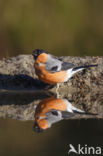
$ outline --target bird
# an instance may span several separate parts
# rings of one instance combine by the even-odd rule
[[[34,66],[35,72],[39,79],[45,83],[49,84],[50,85],[57,84],[57,88],[56,91],[58,90],[60,82],[61,83],[66,82],[76,73],[82,70],[86,69],[90,67],[94,67],[99,65],[98,64],[88,65],[79,66],[75,66],[74,64],[67,62],[62,61],[61,59],[54,56],[45,51],[46,50],[40,49],[35,49],[32,54],[34,58],[35,62],[34,61]]]
[[[52,125],[53,124],[60,121],[64,119],[68,119],[72,117],[77,114],[91,114],[89,113],[88,113],[83,110],[77,108],[72,105],[71,102],[70,102],[65,98],[57,98],[53,96],[48,98],[47,98],[41,101],[37,106],[35,111],[34,120],[35,118],[34,126],[34,130],[37,132],[42,132],[51,127]]]
[[[55,123],[60,121],[64,119],[68,119],[73,117],[74,116],[78,114],[81,115],[97,115],[97,114],[85,111],[75,107],[68,99],[64,98],[58,98],[54,96],[51,97],[43,99],[38,105],[37,105],[34,116],[34,128],[33,126],[34,131],[39,132],[43,132],[49,128]]]

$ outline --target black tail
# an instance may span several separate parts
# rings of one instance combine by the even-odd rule
[[[93,64],[95,65],[88,65],[76,67],[73,68],[73,71],[75,71],[79,69],[83,69],[81,68],[85,69],[91,67],[95,67],[99,65],[97,64]]]

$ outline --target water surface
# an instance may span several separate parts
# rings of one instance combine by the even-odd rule
[[[16,96],[15,94],[16,103],[14,103],[15,101],[12,95],[11,95],[9,99],[8,96],[5,96],[5,100],[3,100],[3,105],[5,106],[10,105],[6,108],[8,109],[9,106],[12,112],[18,108],[16,107],[20,107],[17,112],[16,112],[15,111],[16,121],[15,119],[11,119],[13,116],[12,114],[11,117],[9,113],[9,117],[11,118],[6,117],[4,118],[0,118],[0,155],[3,156],[15,156],[13,155],[20,156],[24,155],[26,156],[30,155],[31,156],[37,155],[38,156],[46,156],[50,155],[50,156],[54,155],[54,156],[58,155],[63,156],[68,155],[69,145],[70,144],[74,145],[76,149],[79,143],[82,147],[86,145],[96,147],[96,146],[100,146],[100,148],[103,144],[103,120],[101,119],[76,119],[78,120],[71,119],[63,120],[56,123],[52,125],[52,127],[48,129],[41,133],[38,133],[34,131],[33,126],[34,128],[34,107],[31,107],[32,104],[28,104],[34,99],[37,101],[40,97],[37,100],[37,97],[33,98],[33,94],[28,96],[28,101],[23,103],[27,98],[23,98],[23,94],[22,93],[22,98],[18,93]],[[21,110],[29,108],[30,106],[33,110],[33,112],[31,115],[33,119],[33,120],[32,120],[28,118],[27,121],[22,121],[21,118],[16,116],[16,113],[18,114],[17,115],[21,114]],[[15,107],[13,107],[13,102],[15,105]],[[29,98],[30,96],[30,100],[29,102]],[[7,102],[6,100],[7,97]]]
[[[97,120],[93,119],[87,120],[75,120],[71,121],[68,120],[62,121],[56,124],[50,129],[49,129],[43,133],[38,133],[34,132],[32,128],[33,126],[33,121],[29,121],[25,122],[9,119],[0,119],[0,125],[1,123],[0,130],[0,155],[5,156],[11,156],[18,155],[22,156],[23,155],[27,156],[29,155],[34,156],[32,155],[43,156],[50,155],[50,156],[54,155],[58,155],[62,156],[67,155],[69,148],[69,144],[73,144],[76,148],[78,144],[84,145],[87,144],[90,146],[102,146],[103,144],[103,120]]]

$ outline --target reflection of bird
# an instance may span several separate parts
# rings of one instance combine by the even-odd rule
[[[53,97],[45,99],[44,100],[40,102],[40,103],[37,107],[35,113],[35,126],[34,124],[35,131],[39,132],[48,129],[46,128],[50,128],[52,124],[57,122],[63,119],[66,119],[71,117],[75,115],[76,113],[85,114],[85,112],[79,109],[78,109],[75,107],[66,99],[56,98]]]
[[[35,71],[38,76],[40,80],[48,84],[59,84],[59,83],[68,81],[74,74],[84,69],[91,67],[97,66],[96,64],[94,65],[87,65],[76,67],[72,64],[68,62],[64,62],[57,58],[49,54],[43,50],[41,49],[37,49],[33,51],[33,55],[35,60],[35,64],[34,65]]]
[[[68,154],[72,152],[77,154],[78,153],[72,144],[68,145],[70,146],[70,151],[69,149]]]

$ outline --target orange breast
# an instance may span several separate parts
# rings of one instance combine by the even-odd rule
[[[48,122],[47,120],[43,119],[38,119],[36,122],[38,123],[39,127],[45,130],[46,129],[49,127]]]
[[[67,107],[67,105],[64,99],[57,99],[53,97],[45,99],[42,101],[41,101],[39,105],[37,106],[35,114],[35,120],[42,129],[47,129],[49,126],[48,121],[44,118],[46,117],[46,113],[52,110],[53,109],[62,111],[66,111]]]
[[[48,98],[44,100],[41,102],[40,103],[37,107],[35,114],[35,118],[36,116],[45,117],[45,114],[51,110],[53,109],[62,111],[66,111],[67,107],[67,105],[64,99],[58,99],[51,97],[53,98]]]
[[[62,71],[54,73],[50,73],[49,71],[45,70],[45,69],[44,65],[38,66],[37,62],[36,64],[35,62],[34,66],[36,73],[41,81],[46,82],[44,83],[52,84],[64,82],[66,78],[66,72],[64,71]]]
[[[36,63],[45,63],[47,61],[48,57],[49,56],[45,53],[43,53],[39,55],[36,61]]]

